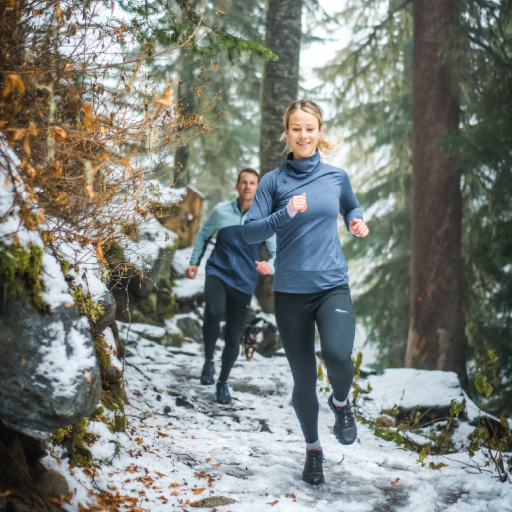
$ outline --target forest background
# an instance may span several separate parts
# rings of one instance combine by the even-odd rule
[[[17,15],[3,20],[3,34],[22,20],[27,28],[39,16],[50,16],[51,30],[80,44],[98,35],[123,51],[124,63],[108,64],[109,44],[90,48],[81,66],[66,63],[69,54],[53,45],[51,38],[12,37],[2,51],[4,115],[1,128],[25,162],[21,170],[29,185],[43,188],[38,197],[48,216],[65,217],[68,226],[80,226],[82,240],[95,242],[100,258],[129,235],[123,211],[103,217],[99,215],[115,188],[105,187],[103,166],[111,168],[125,197],[141,178],[157,178],[163,185],[193,185],[206,195],[205,217],[217,202],[232,198],[237,172],[247,165],[268,173],[282,157],[276,135],[281,134],[280,119],[286,102],[299,96],[320,102],[329,128],[344,129],[346,146],[333,161],[348,171],[372,233],[365,241],[342,237],[351,268],[356,312],[368,332],[368,342],[379,347],[378,368],[409,366],[455,370],[472,395],[474,373],[483,371],[495,390],[485,405],[490,411],[505,412],[512,396],[512,217],[512,126],[509,114],[512,101],[512,7],[506,2],[475,0],[439,0],[429,19],[422,1],[352,0],[344,4],[315,0],[227,0],[221,3],[129,1],[102,3],[106,22],[96,26],[90,13],[92,2],[20,2],[5,0],[1,7]],[[28,99],[29,82],[17,83],[14,67],[24,68],[35,55],[49,84],[68,82],[58,97],[49,90],[40,124],[30,125],[29,107],[24,118],[13,96]],[[69,165],[77,172],[75,184],[97,208],[94,222],[89,208],[68,209],[58,181]],[[433,101],[447,102],[446,119],[430,120],[420,114],[432,99],[421,85],[433,90]],[[447,317],[451,327],[431,326],[432,334],[416,333],[426,318],[418,309],[420,301],[441,324]],[[133,225],[143,222],[150,203],[141,196],[133,211]],[[55,115],[75,130],[41,131]],[[429,25],[437,30],[433,53],[420,55],[433,41],[421,40]],[[424,258],[435,263],[431,283],[421,275]],[[79,157],[62,148],[72,139],[85,152]],[[52,232],[49,242],[79,237],[71,232]],[[50,145],[49,157],[39,171],[43,157],[35,142]],[[422,178],[440,183],[442,189],[420,188]],[[444,342],[449,347],[448,365],[440,360]],[[108,101],[118,110],[106,120]],[[423,131],[430,133],[429,144],[420,144]],[[23,49],[41,43],[40,54]],[[9,51],[20,57],[13,68]],[[449,181],[441,183],[436,173],[443,172]],[[72,22],[83,10],[84,23]],[[441,243],[427,235],[439,231]],[[313,53],[312,64],[299,57]],[[421,163],[421,149],[431,151]],[[270,162],[268,144],[275,148]],[[120,169],[132,172],[128,180]],[[444,276],[435,269],[446,267]]]

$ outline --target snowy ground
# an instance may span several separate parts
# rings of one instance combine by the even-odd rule
[[[436,471],[423,468],[415,462],[417,455],[378,438],[364,426],[359,426],[359,438],[353,446],[345,447],[338,444],[332,433],[333,417],[327,406],[327,393],[320,391],[320,434],[326,460],[324,466],[326,483],[318,488],[307,485],[300,480],[305,451],[301,433],[290,402],[291,377],[285,357],[266,359],[256,354],[252,361],[238,360],[231,377],[234,400],[231,406],[221,406],[214,401],[214,386],[200,386],[197,379],[203,362],[199,344],[189,343],[181,349],[163,347],[150,341],[142,341],[129,347],[132,354],[126,361],[126,385],[131,406],[127,407],[130,423],[126,434],[109,435],[104,424],[93,422],[93,429],[103,436],[91,449],[98,460],[111,460],[111,465],[95,470],[94,480],[75,467],[75,475],[88,487],[138,499],[138,506],[153,512],[188,510],[188,503],[210,496],[225,496],[235,499],[236,503],[216,509],[245,512],[266,510],[279,511],[439,511],[443,510],[471,512],[512,510],[512,486],[495,482],[490,476],[464,466],[465,456],[452,455],[449,467]],[[119,456],[115,456],[116,442],[120,444]],[[67,509],[76,510],[73,501]]]
[[[141,330],[140,325],[131,331],[125,368],[125,383],[130,404],[126,408],[129,422],[126,434],[111,434],[103,422],[91,422],[88,429],[100,437],[90,448],[98,464],[93,470],[74,468],[72,476],[59,458],[45,457],[46,465],[65,474],[75,495],[65,506],[70,512],[83,511],[79,504],[92,505],[95,500],[92,491],[113,503],[124,504],[119,510],[162,512],[190,511],[192,503],[208,497],[225,496],[236,502],[208,510],[239,512],[281,511],[306,512],[363,512],[512,511],[512,485],[497,482],[489,472],[480,473],[463,453],[440,459],[428,457],[427,461],[449,463],[448,467],[436,472],[416,463],[418,455],[379,438],[367,427],[360,425],[357,443],[348,447],[338,444],[332,432],[333,416],[327,405],[326,380],[317,382],[320,405],[320,437],[326,461],[324,467],[326,483],[316,488],[300,481],[305,455],[305,446],[291,403],[292,377],[285,357],[265,358],[256,353],[250,363],[240,357],[232,371],[230,383],[234,400],[231,406],[221,406],[215,402],[215,386],[201,386],[198,379],[203,363],[201,345],[190,341],[180,348],[164,347],[143,337],[151,334],[151,327]],[[367,417],[376,417],[381,409],[396,404],[406,407],[430,399],[437,403],[463,399],[456,377],[448,372],[422,372],[428,376],[411,375],[418,370],[392,370],[358,382],[364,389],[369,381],[373,390],[364,403]],[[204,269],[194,282],[184,279],[178,280],[180,295],[189,295],[202,289]],[[189,254],[178,255],[179,273],[188,265]],[[466,422],[461,428],[459,440],[463,440],[471,429]],[[483,455],[479,451],[475,459],[483,466]]]

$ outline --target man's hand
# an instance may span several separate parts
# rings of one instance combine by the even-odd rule
[[[290,201],[290,202],[292,209],[298,212],[305,212],[307,208],[306,199],[306,193],[302,193],[304,194],[293,196]]]
[[[271,269],[270,265],[266,262],[265,261],[259,262],[260,261],[255,261],[256,265],[256,268],[260,274],[265,275],[266,275],[270,274],[272,270]]]
[[[349,224],[349,228],[350,232],[356,236],[361,237],[365,237],[369,234],[369,230],[366,224],[360,219],[353,219]]]
[[[186,277],[189,279],[195,279],[196,276],[198,272],[198,267],[195,265],[191,265],[186,269],[185,273],[185,277]]]

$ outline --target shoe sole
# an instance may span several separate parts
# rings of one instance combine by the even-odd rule
[[[348,442],[345,442],[339,439],[339,438],[335,431],[334,430],[334,434],[338,442],[343,445],[348,446],[354,444],[357,438],[357,432],[356,430],[356,434],[352,440]],[[329,400],[329,406],[334,415],[335,413],[334,406]]]
[[[231,404],[231,400],[227,401],[221,401],[217,399],[217,403],[224,405],[228,405]]]
[[[206,382],[202,380],[204,379],[200,379],[200,384],[203,385],[212,385],[216,382],[213,380],[210,382]]]

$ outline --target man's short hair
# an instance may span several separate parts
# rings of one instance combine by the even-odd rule
[[[238,184],[240,181],[241,175],[244,173],[250,173],[256,176],[258,180],[258,184],[259,182],[260,177],[257,171],[251,168],[244,168],[239,172],[237,182]]]

